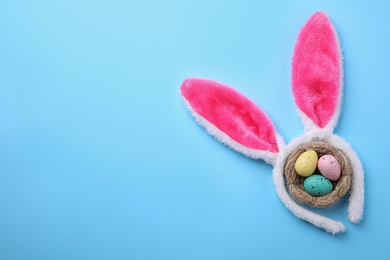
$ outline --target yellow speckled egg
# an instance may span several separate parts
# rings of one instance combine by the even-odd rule
[[[315,150],[308,150],[300,155],[296,161],[295,164],[295,170],[300,176],[307,177],[313,174],[316,168],[317,168],[318,156]]]

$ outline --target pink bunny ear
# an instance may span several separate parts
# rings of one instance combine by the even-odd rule
[[[277,138],[278,136],[272,123],[268,116],[252,101],[234,89],[224,84],[209,79],[189,78],[184,81],[181,86],[181,93],[189,110],[198,122],[212,135],[225,144],[251,158],[260,158],[273,162],[270,153],[276,155],[279,151]]]
[[[300,110],[308,117],[319,127],[323,128],[328,125],[332,127],[336,126],[340,111],[340,107],[342,84],[342,62],[341,53],[336,32],[327,16],[324,12],[317,12],[309,18],[309,19],[300,31],[294,51],[292,62],[292,90],[295,102]]]

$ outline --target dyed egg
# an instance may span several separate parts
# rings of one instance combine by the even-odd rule
[[[323,176],[319,175],[313,175],[305,179],[304,183],[304,187],[306,191],[310,194],[314,196],[322,196],[328,194],[333,190],[333,186],[331,182]]]
[[[339,163],[335,157],[331,155],[323,155],[318,161],[318,168],[321,174],[325,177],[330,180],[335,181],[339,179],[341,174],[341,169]]]
[[[295,171],[301,176],[306,177],[312,175],[317,167],[318,157],[316,151],[312,150],[308,150],[300,155],[296,161],[295,164]]]

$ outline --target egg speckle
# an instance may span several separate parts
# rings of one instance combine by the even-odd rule
[[[322,196],[328,194],[333,190],[333,186],[331,182],[323,176],[315,174],[305,179],[304,183],[304,187],[306,191],[310,194],[314,196]]]
[[[318,156],[315,150],[308,150],[300,155],[296,161],[295,164],[295,170],[300,176],[307,177],[313,174],[316,168],[317,168]]]
[[[341,174],[341,169],[339,163],[335,157],[331,155],[325,155],[321,157],[320,158],[318,162],[318,168],[321,174],[325,177],[330,180],[335,181],[339,179]]]

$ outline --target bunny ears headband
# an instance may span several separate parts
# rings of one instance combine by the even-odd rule
[[[285,185],[286,163],[291,153],[297,149],[313,142],[332,146],[346,156],[348,161],[347,165],[351,170],[350,177],[351,187],[348,217],[351,222],[357,223],[362,219],[364,202],[364,174],[362,165],[357,155],[346,141],[332,132],[338,121],[341,109],[343,80],[342,59],[338,36],[327,15],[323,12],[315,12],[301,29],[296,43],[292,60],[292,91],[305,132],[302,136],[296,138],[286,145],[283,139],[276,130],[270,118],[252,101],[231,87],[213,80],[197,78],[188,78],[182,84],[180,89],[185,105],[196,121],[221,142],[244,155],[254,159],[262,159],[273,166],[273,180],[277,195],[286,207],[298,217],[333,234],[346,230],[345,226],[341,223],[315,213],[299,205],[290,195]]]

